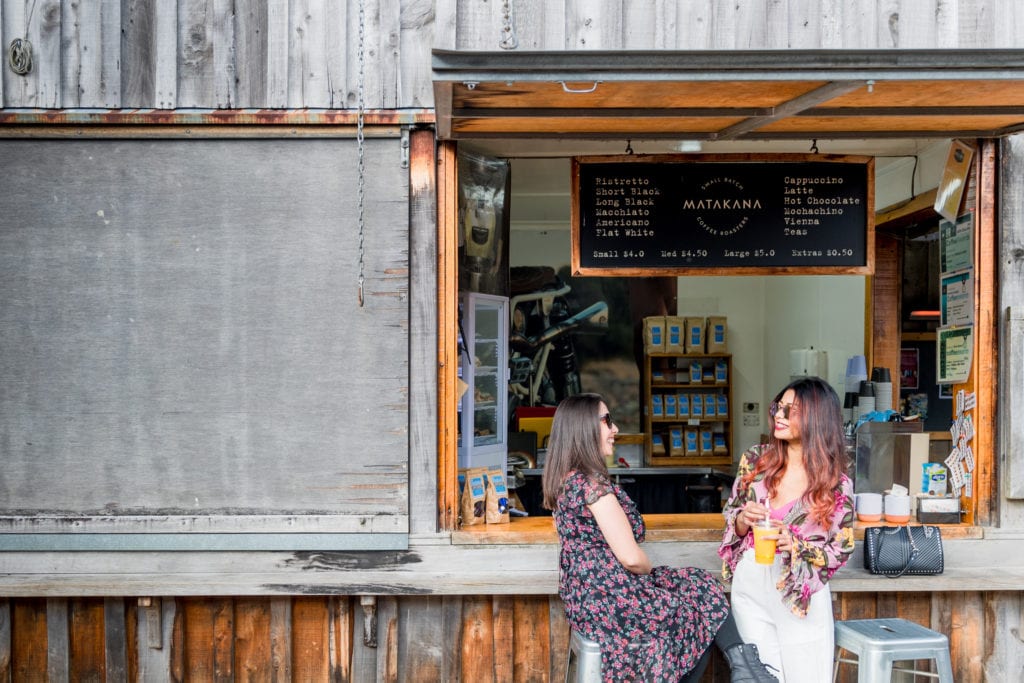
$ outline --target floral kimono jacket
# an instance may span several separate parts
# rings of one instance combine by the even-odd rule
[[[793,552],[783,567],[777,586],[784,604],[798,617],[806,616],[811,595],[825,586],[827,582],[848,560],[854,549],[853,525],[854,513],[852,482],[844,475],[834,491],[835,505],[830,526],[826,528],[811,519],[802,499],[796,502],[783,520],[793,538]],[[731,496],[724,509],[725,531],[718,553],[723,560],[723,577],[729,582],[744,551],[753,547],[753,533],[741,537],[736,533],[735,519],[747,501],[762,501],[770,496],[761,474],[740,490],[742,477],[754,469],[756,462],[767,449],[766,445],[757,445],[745,452],[741,458]]]

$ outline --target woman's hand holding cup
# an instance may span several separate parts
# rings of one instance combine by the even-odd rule
[[[788,527],[780,521],[774,522],[777,529],[778,537],[776,544],[777,550],[778,552],[787,553],[791,552],[793,548],[793,539],[792,535],[789,531]]]
[[[750,530],[769,517],[769,508],[755,501],[748,501],[737,516],[736,525],[738,534],[742,536],[746,535]]]

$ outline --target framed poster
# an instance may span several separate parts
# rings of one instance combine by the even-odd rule
[[[919,350],[915,348],[902,348],[900,351],[900,389],[908,389],[915,390],[919,388],[919,378],[920,374],[919,359]]]

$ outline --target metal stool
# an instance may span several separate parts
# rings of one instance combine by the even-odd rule
[[[858,664],[858,683],[890,683],[894,661],[924,659],[933,659],[936,664],[937,674],[913,669],[899,669],[899,671],[938,679],[942,683],[954,683],[947,637],[910,621],[897,618],[840,621],[835,623],[835,644],[837,648],[833,680],[836,680],[840,662]],[[858,659],[845,659],[838,656],[841,648],[857,655]]]
[[[565,683],[601,683],[601,654],[599,644],[572,630],[571,632]]]

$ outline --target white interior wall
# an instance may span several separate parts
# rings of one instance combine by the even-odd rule
[[[732,375],[733,447],[734,457],[751,445],[758,443],[761,434],[765,427],[767,371],[769,367],[766,329],[769,319],[766,315],[766,297],[768,278],[760,276],[725,276],[721,277],[679,277],[678,311],[682,315],[725,315],[728,319],[728,347],[732,357]],[[747,403],[757,404],[753,412],[746,412]]]

